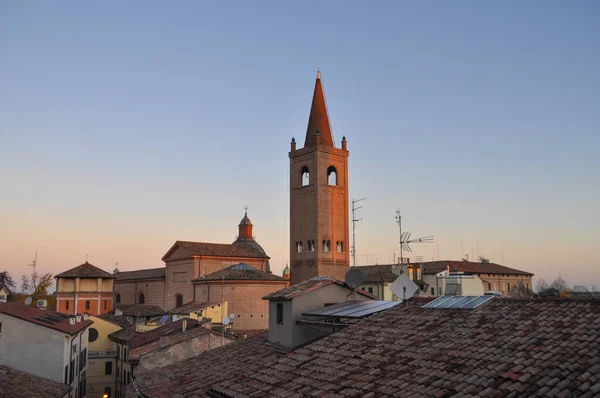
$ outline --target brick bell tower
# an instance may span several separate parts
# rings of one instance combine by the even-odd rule
[[[316,276],[333,276],[343,281],[349,266],[349,250],[348,159],[349,155],[346,138],[342,137],[341,148],[335,147],[327,110],[320,74],[318,71],[316,81],[304,145],[301,149],[296,149],[296,140],[292,138],[290,154],[290,277],[292,285]]]

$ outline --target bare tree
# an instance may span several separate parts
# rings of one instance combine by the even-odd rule
[[[15,284],[12,278],[8,272],[9,271],[3,271],[1,272],[0,273],[0,285],[2,285],[6,287],[10,290],[15,288]]]
[[[586,286],[582,285],[574,285],[571,289],[572,292],[582,293],[586,293],[590,291],[588,289]]]
[[[538,296],[543,297],[569,297],[569,287],[566,281],[561,277],[559,277],[549,284],[543,279],[539,279],[536,283],[536,292]]]
[[[511,286],[508,291],[508,297],[515,298],[529,298],[533,297],[533,292],[522,283],[524,282],[519,282],[519,283],[511,285]]]
[[[27,294],[28,291],[30,286],[29,285],[29,281],[27,276],[26,275],[22,275],[21,278],[21,293],[23,294]]]
[[[479,256],[479,260],[481,264],[482,263],[486,264],[490,263],[490,259],[483,256]]]
[[[32,294],[34,301],[41,297],[48,296],[48,290],[52,285],[53,281],[51,273],[47,273],[42,276],[38,278],[36,274],[36,284],[33,286],[34,290]]]

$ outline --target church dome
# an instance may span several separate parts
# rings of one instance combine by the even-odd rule
[[[289,277],[290,273],[290,270],[289,266],[286,265],[286,266],[283,271],[282,275],[284,278]]]
[[[251,226],[252,224],[250,220],[247,215],[247,213],[245,213],[245,215],[241,221],[240,222],[239,226],[244,226],[249,225]]]

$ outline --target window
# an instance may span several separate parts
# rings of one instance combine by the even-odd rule
[[[277,303],[276,310],[277,312],[276,316],[277,324],[283,324],[283,303]]]
[[[66,310],[69,310],[69,301],[66,301]]]
[[[117,358],[120,359],[121,357],[121,347],[120,343],[117,347]]]
[[[69,367],[68,363],[65,367],[64,382],[64,384],[67,384],[68,382]]]
[[[491,283],[488,283],[488,290],[492,290],[492,286]]]
[[[183,306],[183,296],[181,294],[177,294],[176,297],[176,307],[180,307]]]
[[[328,240],[323,240],[323,252],[329,252],[330,250],[330,241]]]
[[[111,389],[110,387],[106,387],[104,390],[104,394],[108,396],[108,398],[111,398]]]
[[[105,364],[105,374],[107,375],[111,375],[112,373],[112,365],[113,365],[112,361],[106,361]]]
[[[507,283],[507,290],[510,290],[510,283]]]
[[[145,304],[145,297],[143,293],[140,293],[139,296],[139,303],[141,304]]]
[[[121,297],[119,293],[117,293],[116,298],[116,302],[117,304],[121,302]]]
[[[104,301],[104,308],[106,311],[107,307],[107,302],[109,301],[105,300]]]
[[[296,242],[296,252],[298,253],[302,253],[302,242]]]
[[[308,240],[308,251],[310,252],[314,252],[315,250],[314,240]]]
[[[85,304],[85,308],[86,310],[90,310],[90,301],[88,300],[86,300]]]
[[[70,384],[72,383],[74,378],[75,361],[76,360],[72,359],[70,364],[69,383]]]
[[[373,287],[368,287],[367,289],[369,293],[373,294]]]
[[[127,362],[127,347],[123,347],[123,361]]]
[[[310,184],[309,171],[308,169],[305,165],[302,169],[301,175],[302,177],[302,186],[306,186]]]
[[[336,248],[337,252],[341,252],[340,253],[344,251],[343,242],[339,241],[336,244]]]
[[[332,186],[336,186],[337,184],[337,172],[334,166],[330,166],[327,170],[328,185]]]
[[[431,290],[431,294],[432,296],[435,295],[435,290],[432,286]]]

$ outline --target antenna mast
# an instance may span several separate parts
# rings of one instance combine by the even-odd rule
[[[357,219],[356,216],[356,210],[361,209],[363,206],[356,207],[355,205],[356,203],[361,201],[367,199],[366,197],[357,200],[353,199],[352,202],[352,249],[353,267],[356,266],[356,253],[355,232],[355,228],[356,222],[363,220],[361,219],[363,218]]]

